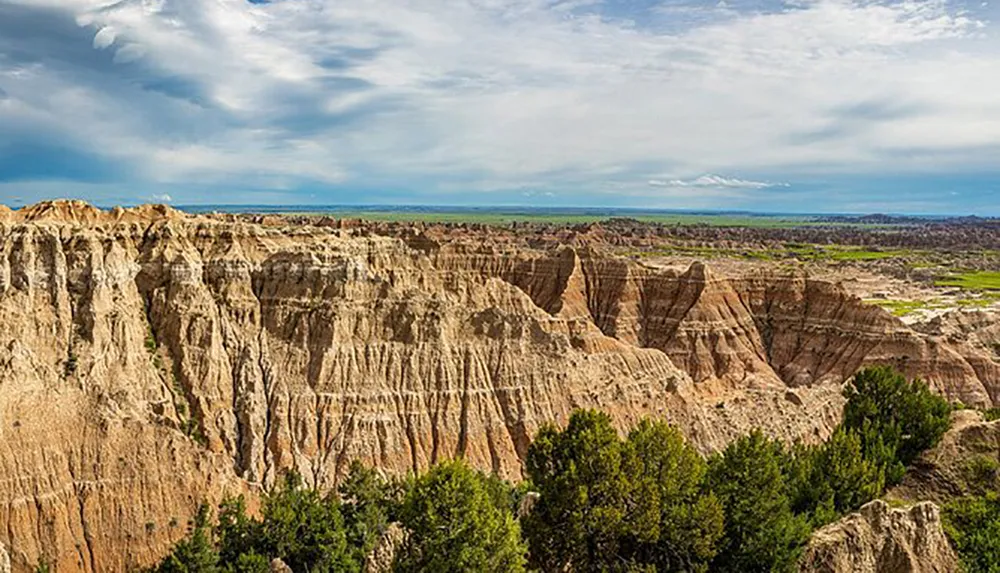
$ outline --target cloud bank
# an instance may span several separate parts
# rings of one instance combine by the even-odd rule
[[[975,172],[981,209],[985,190],[996,189],[1000,134],[1000,52],[990,6],[931,0],[800,0],[792,2],[649,2],[554,0],[276,0],[260,4],[237,0],[0,0],[0,196],[48,193],[56,183],[84,194],[135,200],[166,193],[179,202],[310,202],[377,201],[502,203],[532,198],[562,203],[693,207],[816,202],[838,197],[818,190],[843,189],[845,208],[870,195],[870,182],[891,174],[910,181]]]

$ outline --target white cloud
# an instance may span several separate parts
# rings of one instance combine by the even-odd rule
[[[693,179],[687,180],[680,179],[664,180],[653,179],[648,181],[648,185],[656,187],[689,187],[722,188],[763,189],[774,187],[785,187],[790,186],[786,183],[776,183],[723,177],[718,175],[706,174]]]
[[[164,203],[171,203],[173,200],[170,194],[163,193],[165,194],[155,194],[151,197],[154,201]]]
[[[115,42],[116,36],[114,28],[108,26],[100,29],[94,36],[93,45],[94,49],[101,50],[108,48]]]
[[[82,145],[133,166],[134,177],[155,182],[234,181],[284,188],[306,181],[335,185],[376,178],[442,189],[462,187],[484,193],[571,181],[597,186],[612,174],[658,187],[762,191],[782,184],[701,173],[796,173],[950,169],[958,165],[990,165],[1000,133],[1000,51],[990,23],[944,0],[809,0],[767,12],[738,11],[733,4],[672,3],[672,14],[695,8],[701,15],[682,26],[657,21],[643,26],[614,13],[618,4],[545,0],[379,0],[336,2],[304,0],[251,4],[243,0],[145,0],[110,4],[104,0],[8,0],[8,4],[53,10],[73,17],[92,36],[81,49],[101,49],[118,64],[109,70],[63,69],[40,63],[12,82],[0,73],[4,88],[24,104],[0,107],[0,131],[13,127]]]

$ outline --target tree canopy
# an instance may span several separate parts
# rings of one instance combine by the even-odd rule
[[[729,444],[723,453],[712,458],[710,462],[709,479],[711,488],[721,500],[725,513],[725,529],[718,556],[713,563],[713,570],[736,573],[775,572],[791,571],[809,533],[808,520],[802,515],[796,515],[792,510],[787,470],[791,465],[791,456],[781,442],[767,438],[758,430]]]
[[[460,459],[439,464],[417,480],[407,494],[401,510],[400,520],[409,535],[397,554],[394,566],[395,571],[416,573],[426,571],[447,572],[486,571],[501,573],[516,573],[524,571],[526,551],[518,524],[506,503],[501,503],[492,492],[485,476],[471,469]]]
[[[937,444],[949,426],[952,407],[945,399],[931,392],[926,384],[918,380],[910,382],[901,374],[885,365],[862,370],[856,374],[844,393],[848,400],[843,413],[842,426],[860,437],[863,456],[879,466],[885,475],[886,485],[893,485],[899,482],[906,467],[923,451]]]
[[[714,555],[716,542],[722,532],[722,506],[705,486],[706,462],[675,429],[662,422],[643,421],[622,441],[606,414],[585,410],[574,413],[564,431],[550,425],[542,429],[528,452],[527,473],[541,498],[524,523],[534,565],[544,570],[560,570],[571,565],[574,571],[638,570],[681,571],[703,571]]]

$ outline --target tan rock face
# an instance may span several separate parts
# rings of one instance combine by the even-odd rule
[[[396,523],[391,523],[376,544],[375,548],[372,551],[366,558],[364,568],[365,573],[390,573],[392,570],[392,565],[398,551],[405,540],[406,535],[404,530],[400,524]]]
[[[436,461],[462,454],[473,464],[517,479],[530,438],[542,423],[564,421],[575,407],[603,408],[625,429],[646,414],[677,423],[699,448],[708,452],[756,426],[785,438],[821,439],[840,419],[840,384],[864,363],[888,360],[928,377],[936,387],[969,403],[987,403],[995,395],[993,363],[975,349],[910,330],[879,309],[864,306],[832,285],[797,276],[721,278],[699,263],[682,272],[654,270],[583,247],[531,248],[492,243],[486,230],[444,242],[419,233],[389,238],[362,228],[282,226],[280,219],[257,225],[232,218],[189,217],[161,206],[102,212],[80,203],[56,202],[9,213],[0,218],[0,533],[15,570],[28,569],[43,556],[63,571],[116,571],[153,562],[181,535],[199,503],[242,492],[253,494],[292,467],[310,483],[329,488],[354,458],[398,472],[423,469]]]
[[[958,559],[943,530],[938,506],[930,502],[923,502],[906,509],[892,508],[884,501],[876,500],[862,507],[859,511],[821,529],[814,533],[800,562],[800,570],[804,573],[956,573],[961,570]]]

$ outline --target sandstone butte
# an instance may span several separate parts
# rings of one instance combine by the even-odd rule
[[[81,202],[58,201],[0,214],[0,539],[15,571],[30,569],[43,555],[60,571],[123,571],[155,562],[181,537],[198,504],[241,492],[253,497],[287,469],[296,468],[310,484],[330,488],[354,458],[398,474],[461,454],[476,465],[516,479],[531,436],[546,421],[562,422],[574,408],[594,407],[609,411],[623,429],[645,415],[669,419],[706,453],[756,426],[783,438],[822,439],[839,420],[842,384],[862,365],[888,362],[965,404],[994,404],[1000,369],[981,348],[912,330],[884,311],[845,294],[837,285],[794,274],[721,277],[699,262],[682,271],[652,269],[586,245],[511,246],[477,230],[444,241],[418,230],[390,237],[366,228],[253,222],[236,217],[189,216],[160,205],[102,211]]]

